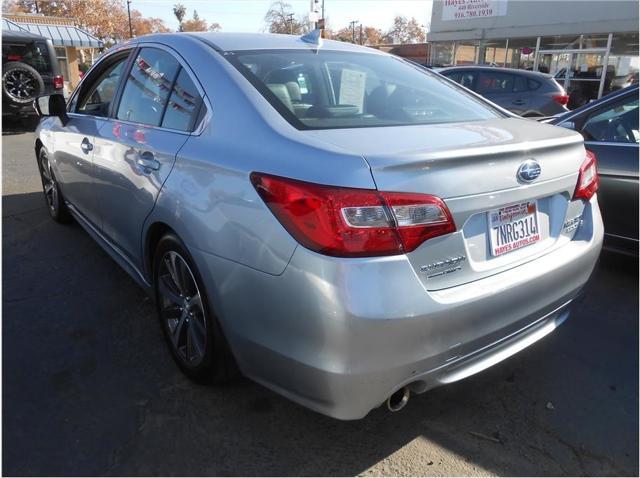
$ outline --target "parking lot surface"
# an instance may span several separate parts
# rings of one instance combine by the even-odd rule
[[[637,261],[604,253],[583,301],[575,307],[571,318],[551,335],[506,362],[469,379],[413,397],[405,409],[393,414],[380,407],[360,421],[342,422],[309,411],[244,378],[222,388],[198,386],[182,376],[166,350],[152,302],[76,223],[62,227],[48,218],[33,153],[33,133],[4,124],[2,157],[3,321],[3,475],[547,475],[638,475],[638,290]]]

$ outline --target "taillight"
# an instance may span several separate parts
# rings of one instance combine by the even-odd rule
[[[59,75],[55,75],[53,79],[53,85],[55,89],[62,89],[64,85],[64,81],[63,76]]]
[[[569,95],[565,94],[560,94],[562,95],[553,95],[553,100],[562,105],[567,105],[569,101]]]
[[[456,228],[448,208],[442,200],[432,195],[405,193],[381,192],[376,190],[347,188],[322,185],[254,172],[251,176],[251,181],[262,199],[285,228],[300,244],[312,250],[326,255],[342,257],[358,257],[392,255],[410,252],[430,238],[454,232]]]
[[[589,201],[596,192],[599,185],[599,178],[597,170],[597,162],[595,154],[587,149],[586,154],[586,158],[580,168],[578,180],[573,199],[582,199]]]

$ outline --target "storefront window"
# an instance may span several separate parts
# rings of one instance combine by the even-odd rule
[[[453,65],[454,53],[454,42],[439,42],[437,43],[431,43],[430,56],[430,64],[437,67],[448,66]]]
[[[479,42],[469,41],[464,42],[456,42],[455,63],[457,65],[461,65],[474,64],[480,61],[477,56],[478,54]]]
[[[610,89],[614,91],[638,82],[638,72],[640,68],[639,47],[639,36],[637,32],[629,33],[614,34],[608,63],[609,67],[608,72],[611,76],[611,82]]]
[[[602,34],[579,35],[563,36],[547,36],[541,37],[540,48],[542,50],[553,50],[576,49],[605,48],[607,47],[608,33]]]

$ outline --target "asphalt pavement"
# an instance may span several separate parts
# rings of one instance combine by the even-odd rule
[[[172,361],[164,343],[152,302],[77,224],[58,225],[48,218],[33,153],[33,133],[5,123],[2,140],[2,241],[3,475],[560,475],[638,475],[638,261],[604,253],[583,300],[575,307],[571,318],[555,332],[504,363],[469,379],[414,397],[403,411],[393,414],[381,408],[359,421],[341,422],[307,410],[244,378],[222,388],[199,386],[184,378]]]

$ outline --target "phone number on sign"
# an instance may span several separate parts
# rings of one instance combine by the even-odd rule
[[[482,9],[480,10],[476,10],[456,12],[454,15],[456,19],[461,19],[473,17],[484,17],[493,16],[493,9]]]

